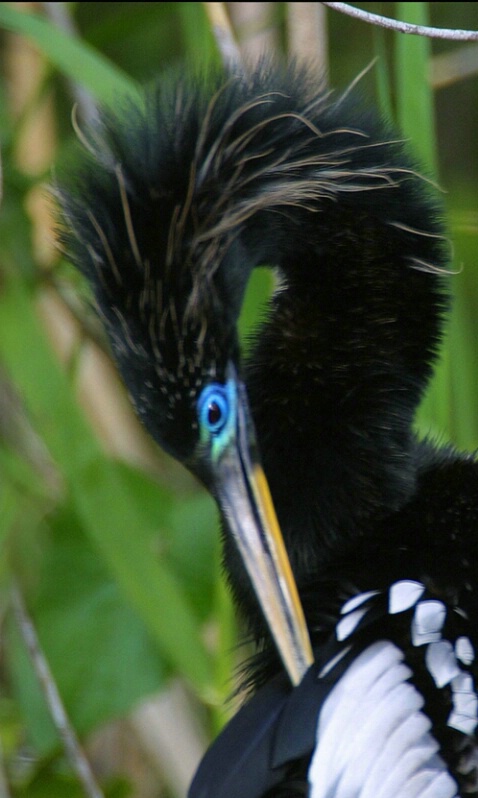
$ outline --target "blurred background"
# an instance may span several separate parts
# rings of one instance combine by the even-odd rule
[[[478,446],[478,45],[385,32],[317,3],[80,3],[0,3],[0,141],[3,177],[0,216],[0,798],[97,796],[141,798],[182,798],[200,755],[238,704],[232,697],[238,665],[247,655],[221,574],[220,544],[214,505],[186,473],[152,444],[135,419],[112,363],[83,281],[65,261],[55,243],[54,200],[47,189],[74,156],[75,124],[84,129],[97,103],[116,104],[167,68],[188,69],[221,62],[206,5],[227,13],[242,54],[251,61],[268,52],[307,61],[340,94],[358,77],[365,103],[375,104],[397,123],[443,194],[450,239],[450,284],[455,300],[439,368],[416,421],[420,432],[474,451]],[[478,30],[478,3],[413,3],[357,3],[358,8],[421,24]],[[90,761],[101,793],[83,787],[63,748],[61,723],[53,718],[44,694],[56,688]],[[269,272],[260,270],[250,284],[240,326],[245,339],[271,289]],[[46,661],[50,674],[38,674]]]

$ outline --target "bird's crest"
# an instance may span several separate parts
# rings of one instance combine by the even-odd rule
[[[338,205],[354,219],[357,196],[365,214],[379,205],[388,225],[398,223],[422,236],[416,218],[395,218],[392,213],[400,202],[394,189],[418,179],[401,156],[401,146],[374,117],[354,119],[356,108],[341,101],[338,115],[326,91],[319,91],[302,72],[264,69],[247,76],[218,75],[206,81],[187,78],[157,85],[145,93],[144,102],[124,109],[121,114],[104,113],[98,129],[81,137],[91,142],[67,189],[59,191],[67,228],[62,237],[71,258],[91,282],[120,368],[142,417],[164,396],[164,416],[171,419],[179,401],[194,427],[193,405],[201,385],[209,379],[223,379],[228,361],[238,362],[237,321],[250,271],[259,264],[283,265],[276,261],[290,257],[295,232]],[[147,374],[155,389],[137,390]],[[418,266],[426,269],[428,261],[424,256]]]

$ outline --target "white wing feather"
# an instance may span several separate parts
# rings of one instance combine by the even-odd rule
[[[316,745],[309,770],[310,798],[457,798],[457,786],[438,753],[438,744],[430,732],[430,722],[422,711],[423,698],[408,680],[411,674],[410,670],[403,662],[403,653],[391,641],[382,640],[370,646],[358,656],[332,690],[325,702],[319,717]]]

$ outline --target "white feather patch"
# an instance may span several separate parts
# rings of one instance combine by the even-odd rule
[[[454,728],[462,733],[470,735],[474,733],[475,728],[477,724],[477,718],[460,713],[453,710],[450,715],[447,721],[447,725],[452,728]]]
[[[475,656],[474,648],[471,642],[468,637],[462,636],[457,639],[455,645],[455,653],[458,659],[464,664],[468,666],[472,664],[474,660]]]
[[[446,617],[446,607],[441,601],[435,600],[429,600],[425,601],[420,601],[416,606],[411,628],[412,642],[414,646],[418,646],[438,641],[441,639],[441,633]]]
[[[453,709],[447,721],[447,725],[460,731],[466,734],[472,734],[478,722],[478,697],[474,689],[473,679],[470,674],[462,672],[452,680],[451,685],[452,691]]]
[[[389,591],[389,614],[396,614],[404,611],[415,605],[423,593],[425,588],[422,583],[412,580],[402,580],[393,584]]]
[[[359,608],[345,616],[336,624],[336,637],[339,642],[343,641],[352,634],[368,610],[366,606],[365,608]]]
[[[457,693],[453,695],[453,704],[456,712],[463,714],[477,722],[478,717],[477,713],[478,707],[478,699],[475,693]]]
[[[349,645],[344,648],[330,660],[325,664],[319,673],[318,676],[319,679],[325,677],[344,657],[348,654],[352,647],[353,646]]]
[[[371,598],[379,594],[379,591],[375,590],[371,590],[354,596],[346,601],[342,607],[340,613],[342,616],[354,610],[360,606]]]
[[[421,711],[423,699],[419,693],[408,681],[412,671],[404,664],[402,652],[389,641],[383,640],[371,645],[357,657],[328,696],[320,713],[317,730],[317,742],[309,770],[310,798],[425,798],[456,798],[457,788],[438,753],[438,745],[430,733],[430,721]]]
[[[474,687],[473,678],[470,673],[460,672],[460,674],[453,679],[451,683],[451,686],[453,693],[467,693],[474,692]]]
[[[456,659],[453,647],[449,641],[443,640],[429,644],[427,648],[425,656],[426,665],[438,688],[442,688],[451,682],[461,672]]]

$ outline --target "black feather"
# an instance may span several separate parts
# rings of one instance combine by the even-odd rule
[[[119,366],[138,413],[155,439],[205,481],[198,443],[197,397],[210,380],[223,381],[231,361],[246,384],[262,459],[318,656],[333,639],[342,604],[352,594],[374,589],[383,596],[396,580],[418,579],[454,619],[446,631],[452,641],[464,633],[477,649],[477,465],[473,458],[417,440],[413,425],[415,412],[433,371],[448,305],[444,276],[448,258],[441,203],[394,130],[350,95],[336,98],[317,88],[304,70],[264,65],[252,73],[160,82],[145,94],[144,104],[104,115],[99,129],[92,134],[96,156],[85,153],[75,174],[60,187],[64,224],[62,239],[76,265],[90,281]],[[307,766],[314,743],[311,731],[324,698],[313,700],[298,750],[285,738],[297,760],[271,765],[279,718],[291,696],[280,675],[243,711],[203,764],[190,795],[305,795]],[[379,604],[353,642],[361,650],[382,635],[399,645],[411,667],[443,756],[464,795],[478,795],[475,737],[447,728],[450,692],[437,690],[409,638],[409,622],[392,620],[377,628],[387,612]],[[225,561],[235,596],[263,649],[251,677],[256,684],[268,681],[281,668],[225,524]],[[280,280],[246,362],[242,364],[236,324],[251,270],[263,264],[276,268]],[[224,756],[229,772],[218,766]]]

